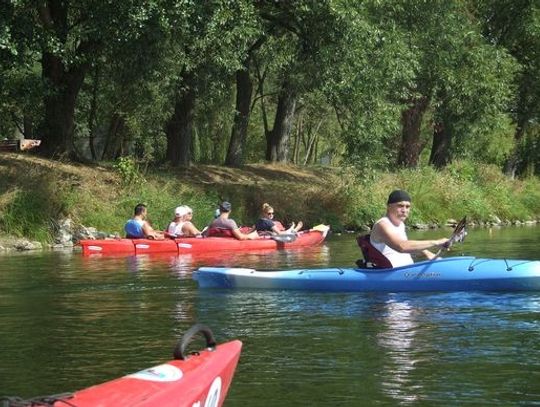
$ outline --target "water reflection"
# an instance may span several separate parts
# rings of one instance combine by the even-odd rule
[[[135,255],[112,255],[94,254],[81,256],[82,261],[86,267],[92,270],[101,271],[108,269],[125,269],[132,273],[142,273],[160,267],[167,267],[171,274],[181,279],[187,278],[195,268],[204,266],[225,267],[244,267],[262,269],[274,269],[304,266],[315,267],[328,265],[330,257],[329,247],[323,245],[311,248],[277,251],[272,249],[246,252],[211,252],[205,253],[179,254],[162,253]]]
[[[407,302],[390,298],[385,305],[385,314],[383,318],[384,330],[377,335],[377,343],[386,350],[386,360],[382,367],[382,392],[392,398],[401,402],[412,402],[422,399],[422,386],[421,382],[414,385],[413,373],[416,368],[415,350],[418,345],[415,340],[419,325],[417,318],[417,311]]]

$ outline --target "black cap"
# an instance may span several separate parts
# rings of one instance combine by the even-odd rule
[[[219,205],[220,211],[225,212],[230,212],[231,210],[231,204],[229,202],[225,201]]]
[[[409,195],[406,191],[400,190],[393,190],[395,191],[391,192],[388,198],[387,204],[391,204],[399,202],[406,201],[411,202],[411,199]]]

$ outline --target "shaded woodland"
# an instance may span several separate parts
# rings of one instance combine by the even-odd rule
[[[441,169],[457,158],[496,164],[510,177],[536,175],[540,172],[540,98],[540,4],[533,0],[438,0],[296,1],[261,0],[211,1],[183,0],[120,0],[116,1],[12,0],[0,4],[0,137],[41,138],[40,155],[78,161],[109,161],[128,156],[145,163],[184,166],[199,162],[233,166],[262,161],[299,164],[355,165],[363,169],[410,168],[427,165]]]

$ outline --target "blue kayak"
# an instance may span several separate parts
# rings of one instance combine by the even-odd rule
[[[432,261],[425,261],[402,267],[386,269],[332,268],[310,269],[299,269],[279,271],[259,271],[247,268],[201,267],[193,273],[193,278],[197,281],[200,288],[224,288],[298,290],[338,292],[403,292],[426,291],[523,291],[540,290],[540,261],[495,259],[468,257],[451,257]]]

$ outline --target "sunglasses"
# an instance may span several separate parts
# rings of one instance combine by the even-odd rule
[[[274,215],[274,212],[270,212],[268,213],[266,214],[268,215]]]

